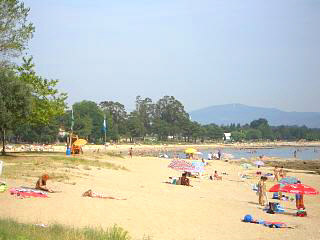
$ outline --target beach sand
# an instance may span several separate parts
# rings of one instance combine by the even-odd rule
[[[77,170],[87,173],[83,176],[71,180],[77,183],[74,185],[57,182],[48,182],[49,186],[62,192],[49,194],[49,199],[39,199],[35,198],[21,199],[10,195],[8,191],[0,194],[0,214],[2,218],[8,217],[16,219],[20,222],[46,224],[59,223],[79,227],[89,226],[106,228],[116,224],[127,230],[134,239],[141,239],[144,235],[156,240],[195,240],[218,239],[244,239],[248,240],[267,239],[281,240],[288,239],[303,239],[316,240],[320,239],[320,231],[318,227],[320,223],[320,196],[305,196],[305,203],[308,213],[307,217],[295,217],[295,202],[281,201],[286,210],[286,214],[266,214],[258,204],[258,198],[251,188],[251,184],[257,181],[257,179],[241,181],[238,174],[244,171],[240,166],[221,161],[210,161],[210,165],[205,169],[210,173],[214,170],[227,173],[221,181],[210,181],[206,176],[202,179],[191,178],[191,184],[195,187],[178,186],[165,183],[169,176],[178,176],[179,173],[167,167],[171,160],[149,157],[118,158],[107,156],[106,160],[126,167],[129,171],[123,170],[100,169],[93,167],[89,170]],[[241,222],[240,220],[245,214],[250,214],[257,219],[285,222],[297,227],[293,229],[280,229],[268,228],[261,225]],[[306,184],[320,189],[320,175],[306,174],[299,171],[294,171],[289,174],[298,177]],[[119,198],[125,198],[128,200],[116,200],[81,197],[82,193],[89,189]],[[35,179],[25,180],[7,179],[9,186],[32,186]],[[268,186],[273,186],[272,182],[268,182]],[[259,169],[266,172],[268,168]],[[270,199],[272,194],[268,193]]]

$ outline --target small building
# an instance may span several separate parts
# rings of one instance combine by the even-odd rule
[[[59,128],[59,131],[58,136],[60,137],[64,137],[68,135],[68,131],[67,133],[63,128]]]
[[[224,141],[231,141],[231,133],[224,133]]]

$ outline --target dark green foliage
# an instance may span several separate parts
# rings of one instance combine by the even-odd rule
[[[31,91],[30,86],[20,81],[16,75],[12,70],[8,69],[0,68],[0,128],[2,137],[3,153],[4,155],[5,151],[5,135],[7,130],[14,129],[20,124],[27,120],[31,112]]]

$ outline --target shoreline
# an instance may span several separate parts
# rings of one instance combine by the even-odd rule
[[[190,147],[195,148],[200,150],[207,149],[222,149],[226,148],[243,149],[262,149],[285,148],[285,147],[300,148],[308,147],[320,148],[320,141],[314,141],[310,142],[302,141],[291,142],[283,141],[277,142],[261,142],[229,143],[206,143],[202,144],[184,143],[153,144],[114,144],[102,145],[88,144],[82,147],[84,151],[95,151],[116,152],[121,153],[119,152],[128,151],[131,147],[135,150],[148,151],[152,152],[165,151],[178,151],[183,150]],[[66,145],[48,145],[26,144],[6,144],[11,147],[5,151],[9,153],[20,152],[66,152]]]

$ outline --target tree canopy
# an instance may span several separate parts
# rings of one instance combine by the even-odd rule
[[[31,90],[30,86],[19,80],[15,73],[11,70],[0,68],[0,124],[2,136],[3,150],[3,155],[5,152],[5,134],[6,130],[13,129],[26,120],[31,112]]]
[[[33,24],[29,22],[27,18],[30,10],[30,8],[25,7],[24,3],[17,0],[0,0],[0,55],[1,59],[0,66],[4,64],[10,57],[16,57],[20,55],[26,48],[28,42],[32,37],[35,30]]]

